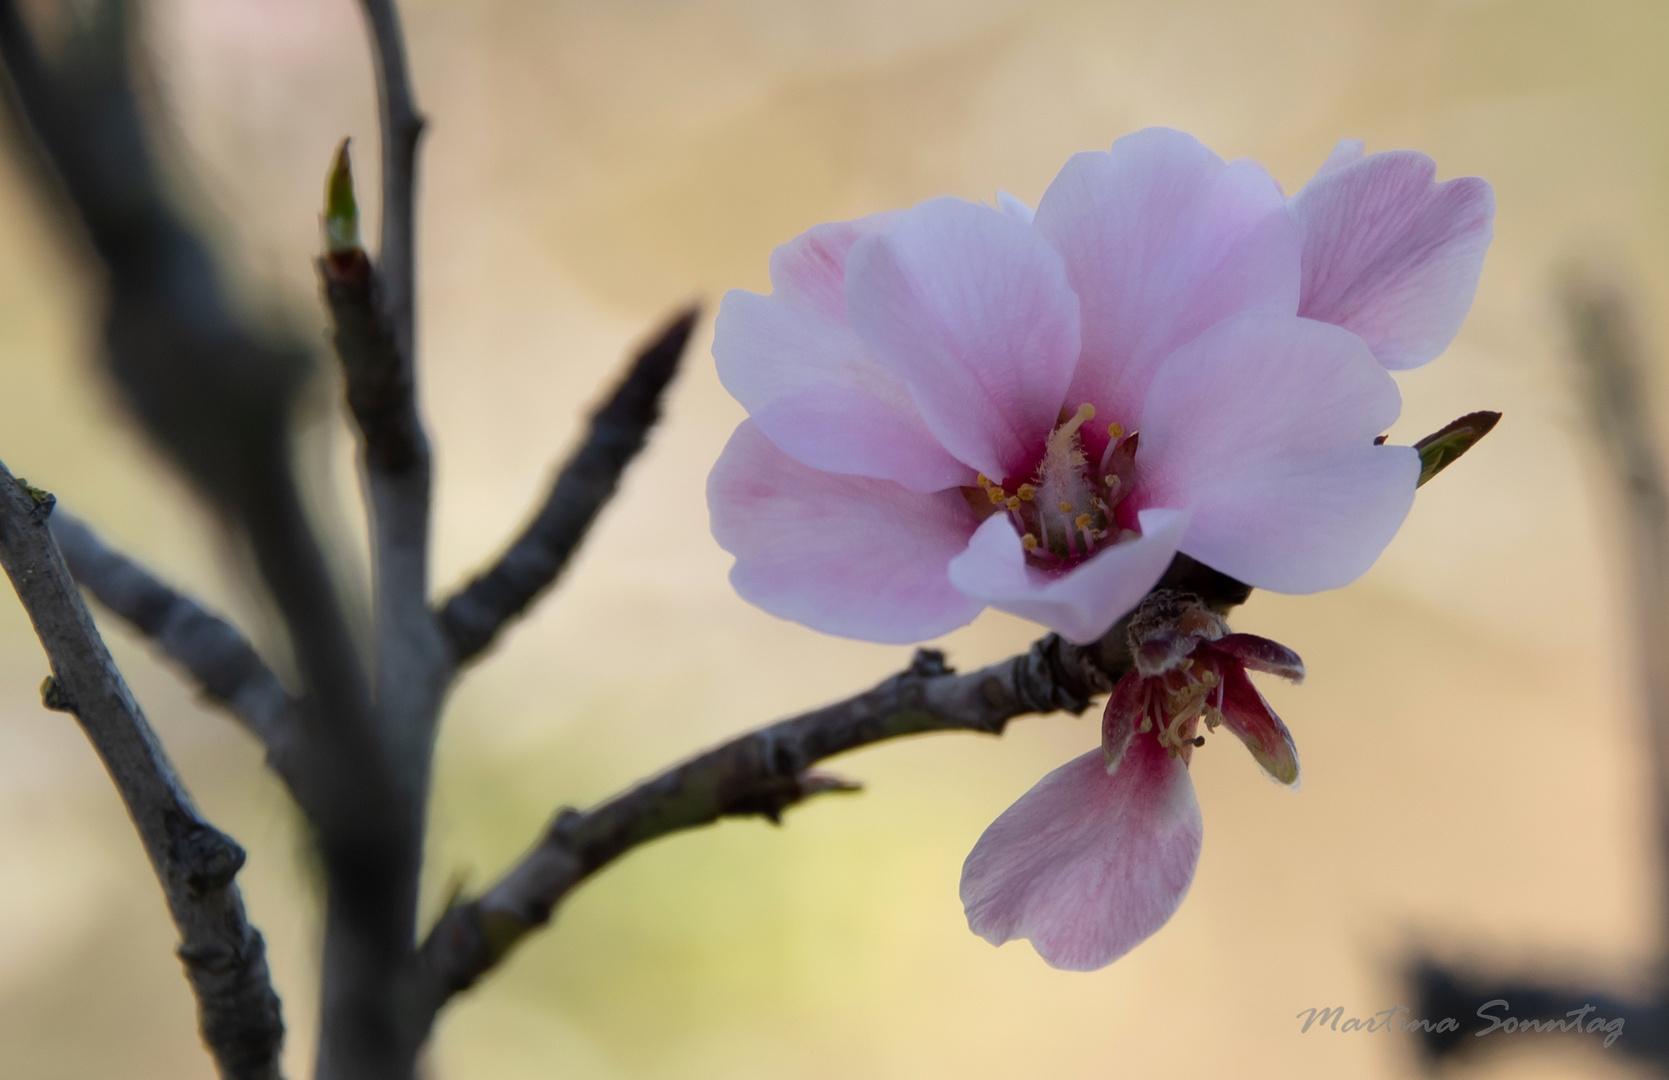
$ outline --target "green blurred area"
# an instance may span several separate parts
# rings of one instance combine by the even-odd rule
[[[1655,348],[1669,291],[1668,8],[1654,2],[1578,4],[1497,0],[1107,3],[918,0],[521,3],[420,1],[406,6],[419,98],[432,121],[423,157],[420,300],[424,404],[439,451],[436,581],[444,588],[490,555],[528,509],[594,395],[636,337],[687,298],[765,286],[769,249],[810,225],[950,194],[1036,198],[1068,156],[1152,123],[1190,130],[1226,156],[1255,156],[1293,191],[1343,136],[1431,153],[1443,176],[1482,174],[1498,192],[1497,235],[1470,322],[1446,357],[1402,377],[1405,442],[1479,407],[1507,414],[1490,439],[1425,489],[1402,535],[1362,582],[1323,597],[1255,596],[1235,625],[1291,644],[1313,672],[1305,687],[1268,687],[1304,755],[1305,787],[1296,795],[1265,782],[1237,744],[1215,738],[1194,760],[1207,837],[1194,889],[1171,924],[1124,960],[1092,976],[1050,971],[1022,943],[995,950],[967,932],[955,891],[961,860],[986,824],[1044,772],[1095,743],[1094,720],[1027,719],[1002,740],[931,736],[834,763],[869,790],[791,812],[782,828],[739,822],[655,843],[583,887],[544,933],[443,1019],[430,1065],[435,1078],[1395,1077],[1413,1074],[1412,1048],[1392,1035],[1299,1034],[1299,1011],[1336,1004],[1359,1016],[1407,1002],[1395,968],[1408,944],[1637,979],[1656,945],[1657,885],[1608,491],[1586,435],[1551,286],[1567,258],[1601,259],[1635,289]],[[441,743],[427,902],[433,912],[458,874],[479,887],[517,855],[561,803],[584,804],[735,731],[851,692],[903,665],[907,650],[831,640],[765,616],[733,596],[706,524],[702,483],[741,411],[717,385],[702,329],[663,426],[563,585],[456,693]],[[15,603],[0,607],[0,1076],[208,1078],[164,908],[114,795],[72,723],[36,704],[44,662]],[[193,212],[220,236],[256,314],[280,312],[324,338],[311,273],[323,179],[339,138],[355,137],[363,194],[375,191],[375,106],[361,28],[351,0],[161,0],[147,7],[161,111]],[[0,456],[139,556],[233,614],[270,648],[276,631],[213,525],[123,421],[90,367],[96,292],[22,171],[0,165]],[[313,1021],[314,886],[304,836],[249,740],[203,707],[121,627],[105,625],[120,660],[210,816],[250,848],[245,893],[270,945],[291,1028],[290,1071],[306,1075]],[[322,386],[308,444],[324,514],[363,574],[350,440]],[[1528,1044],[1469,1076],[1627,1076],[1621,1058]],[[1034,628],[990,614],[942,643],[963,667],[1023,649]]]

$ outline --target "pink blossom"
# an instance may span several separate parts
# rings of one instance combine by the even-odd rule
[[[740,595],[770,612],[828,633],[899,644],[934,637],[967,622],[988,605],[1040,622],[1075,642],[1093,641],[1141,600],[1179,551],[1256,587],[1300,594],[1345,585],[1371,566],[1410,508],[1419,466],[1411,448],[1373,444],[1400,412],[1400,394],[1384,368],[1422,362],[1448,343],[1469,300],[1491,224],[1489,187],[1474,179],[1432,185],[1429,159],[1410,154],[1336,155],[1290,203],[1260,165],[1223,161],[1185,133],[1150,128],[1068,161],[1033,213],[1006,195],[1000,210],[951,198],[808,231],[772,254],[772,294],[731,291],[722,304],[713,348],[722,382],[749,411],[708,481],[714,536],[737,559],[730,578]]]
[[[1422,365],[1447,347],[1470,305],[1493,224],[1492,191],[1475,177],[1436,183],[1431,159],[1406,151],[1363,156],[1360,143],[1342,142],[1313,180],[1289,200],[1258,164],[1223,161],[1185,133],[1152,128],[1068,161],[1033,212],[1005,194],[996,209],[945,197],[903,211],[815,227],[773,253],[771,295],[734,291],[724,298],[713,347],[722,381],[749,411],[712,472],[708,492],[715,537],[737,559],[730,578],[740,595],[769,612],[830,633],[900,644],[944,634],[991,606],[1040,622],[1074,642],[1092,642],[1143,601],[1179,551],[1255,587],[1302,594],[1347,584],[1371,566],[1409,511],[1420,468],[1414,449],[1375,443],[1401,409],[1389,369]],[[1182,902],[1200,852],[1201,821],[1186,768],[1201,725],[1229,727],[1278,781],[1294,784],[1299,770],[1290,735],[1245,676],[1246,667],[1299,677],[1298,657],[1272,641],[1230,633],[1217,615],[1157,593],[1131,622],[1136,669],[1112,691],[1101,749],[1054,770],[991,825],[966,861],[961,891],[972,929],[995,943],[1025,936],[1051,965],[1084,970],[1107,965],[1158,929]]]

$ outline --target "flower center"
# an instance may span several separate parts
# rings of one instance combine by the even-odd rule
[[[1139,536],[1139,531],[1120,523],[1117,509],[1132,488],[1138,435],[1115,422],[1107,427],[1107,447],[1093,467],[1083,444],[1082,427],[1096,416],[1094,406],[1084,402],[1072,415],[1064,414],[1048,438],[1041,459],[1030,476],[995,483],[980,474],[977,487],[961,489],[980,520],[996,513],[1007,513],[1022,538],[1029,562],[1041,569],[1062,569],[1094,554],[1102,546]]]
[[[1192,658],[1184,660],[1174,669],[1164,675],[1148,678],[1148,707],[1138,725],[1137,734],[1152,731],[1160,745],[1173,757],[1181,756],[1186,762],[1195,748],[1204,745],[1205,738],[1197,734],[1198,722],[1203,719],[1211,732],[1223,723],[1221,708],[1223,696],[1222,677],[1212,666]]]

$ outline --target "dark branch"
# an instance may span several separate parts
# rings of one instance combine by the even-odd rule
[[[1425,1062],[1435,1073],[1437,1067],[1479,1058],[1493,1051],[1514,1046],[1513,1039],[1479,1038],[1495,1018],[1515,1017],[1519,1019],[1566,1024],[1566,1029],[1542,1028],[1538,1039],[1555,1037],[1551,1032],[1562,1029],[1568,1042],[1659,1063],[1669,1059],[1669,1001],[1660,993],[1643,998],[1629,996],[1601,986],[1554,982],[1534,975],[1509,978],[1486,976],[1455,969],[1429,957],[1418,957],[1411,963],[1406,977],[1413,990],[1411,1019],[1430,1019],[1434,1025],[1443,1018],[1453,1018],[1458,1026],[1452,1031],[1423,1030],[1419,1037]],[[1486,1003],[1502,1001],[1510,1004],[1487,1010],[1488,1020],[1477,1014]],[[1624,1022],[1607,1032],[1605,1026],[1620,1020]]]
[[[377,616],[377,702],[383,725],[395,736],[405,771],[425,776],[430,742],[450,670],[447,651],[428,596],[432,475],[431,451],[418,406],[413,308],[415,151],[423,123],[412,102],[397,11],[389,0],[365,0],[363,7],[372,38],[381,111],[383,163],[382,242],[375,266],[357,243],[357,213],[347,143],[339,150],[326,195],[326,254],[317,261],[323,288],[335,324],[334,343],[342,366],[348,403],[360,433],[366,499],[371,523]]]
[[[228,622],[168,586],[127,556],[109,547],[88,525],[59,508],[50,519],[53,535],[76,582],[89,591],[101,604],[150,639],[167,656],[192,676],[207,697],[239,718],[263,743],[271,746],[297,706],[286,689],[244,636]]]
[[[682,764],[590,810],[560,812],[540,842],[482,897],[450,907],[432,930],[422,949],[428,1000],[434,1009],[487,973],[522,937],[545,924],[566,894],[592,874],[635,847],[674,832],[706,825],[727,817],[761,815],[776,820],[786,808],[835,786],[811,767],[827,758],[889,739],[928,732],[962,730],[998,735],[1014,717],[1058,711],[1081,712],[1130,667],[1126,617],[1096,644],[1078,647],[1050,634],[1026,653],[968,674],[954,674],[937,651],[919,650],[909,669],[860,695],[751,732]],[[1191,591],[1223,611],[1244,602],[1251,589],[1181,555],[1157,587]]]
[[[394,0],[362,0],[362,8],[370,27],[378,76],[377,83],[382,139],[382,180],[381,239],[378,257],[380,273],[384,280],[382,302],[395,336],[396,349],[409,360],[413,353],[414,336],[416,151],[425,121],[417,110],[408,75],[403,34]]]
[[[283,1036],[280,1003],[271,986],[261,935],[248,922],[234,878],[246,858],[242,849],[201,817],[101,640],[48,527],[52,498],[19,482],[0,463],[0,558],[49,658],[53,672],[42,692],[49,706],[73,713],[101,758],[133,819],[182,940],[178,952],[199,1005],[200,1030],[221,1075],[229,1080],[277,1080]]]
[[[456,665],[463,665],[486,649],[506,623],[517,617],[558,577],[601,510],[613,494],[625,469],[645,445],[651,428],[659,420],[661,398],[677,369],[700,310],[693,306],[672,320],[635,358],[631,368],[618,383],[607,401],[593,413],[585,440],[562,467],[540,512],[495,564],[446,601],[439,616]]]

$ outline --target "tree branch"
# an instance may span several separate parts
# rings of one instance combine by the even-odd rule
[[[60,508],[50,518],[51,531],[74,578],[105,607],[153,641],[164,654],[191,675],[208,698],[232,712],[262,743],[270,746],[281,739],[281,728],[294,721],[291,713],[297,706],[284,686],[243,635],[229,623],[156,578],[146,568],[107,545],[89,526]]]
[[[700,310],[694,305],[670,321],[638,354],[607,400],[593,413],[585,440],[562,467],[539,513],[494,565],[469,582],[441,606],[440,620],[456,666],[462,666],[483,652],[507,623],[518,616],[556,579],[615,490],[626,467],[645,446],[650,429],[659,420],[661,397],[675,374]]]
[[[12,0],[0,0],[0,54],[8,78],[0,90],[29,135],[44,177],[79,223],[106,276],[108,307],[106,338],[110,370],[145,427],[229,520],[246,531],[258,568],[287,625],[305,690],[296,749],[286,780],[316,830],[329,883],[326,980],[320,1053],[347,1064],[334,1077],[407,1080],[417,1047],[404,1037],[391,1005],[413,953],[427,763],[426,744],[414,766],[373,714],[370,691],[348,622],[295,481],[290,433],[293,407],[311,364],[306,350],[247,330],[227,301],[208,247],[172,208],[155,165],[134,91],[128,5],[108,0],[90,10],[88,29],[74,37],[51,65],[45,62]],[[407,604],[427,618],[422,594]],[[421,566],[426,547],[401,567]]]
[[[53,498],[18,481],[0,463],[0,558],[49,658],[53,673],[42,688],[46,705],[73,713],[104,763],[138,831],[181,938],[178,952],[198,1003],[200,1031],[222,1077],[231,1080],[277,1080],[283,1035],[280,1003],[271,986],[261,935],[248,922],[234,878],[246,859],[243,849],[201,817],[101,640],[48,527]]]
[[[481,897],[451,906],[432,929],[422,949],[425,1001],[433,1011],[495,966],[524,937],[546,923],[559,902],[579,883],[633,848],[670,833],[710,824],[726,817],[760,815],[776,820],[786,808],[824,791],[845,789],[847,784],[808,770],[821,760],[893,738],[930,732],[961,730],[998,735],[1014,717],[1058,711],[1083,712],[1094,695],[1107,692],[1130,665],[1126,615],[1096,644],[1076,647],[1051,633],[1023,654],[968,674],[955,674],[936,650],[919,650],[909,669],[867,692],[751,732],[673,768],[588,811],[562,810],[533,849]],[[1245,602],[1251,588],[1181,555],[1156,587],[1193,592],[1222,612]]]

